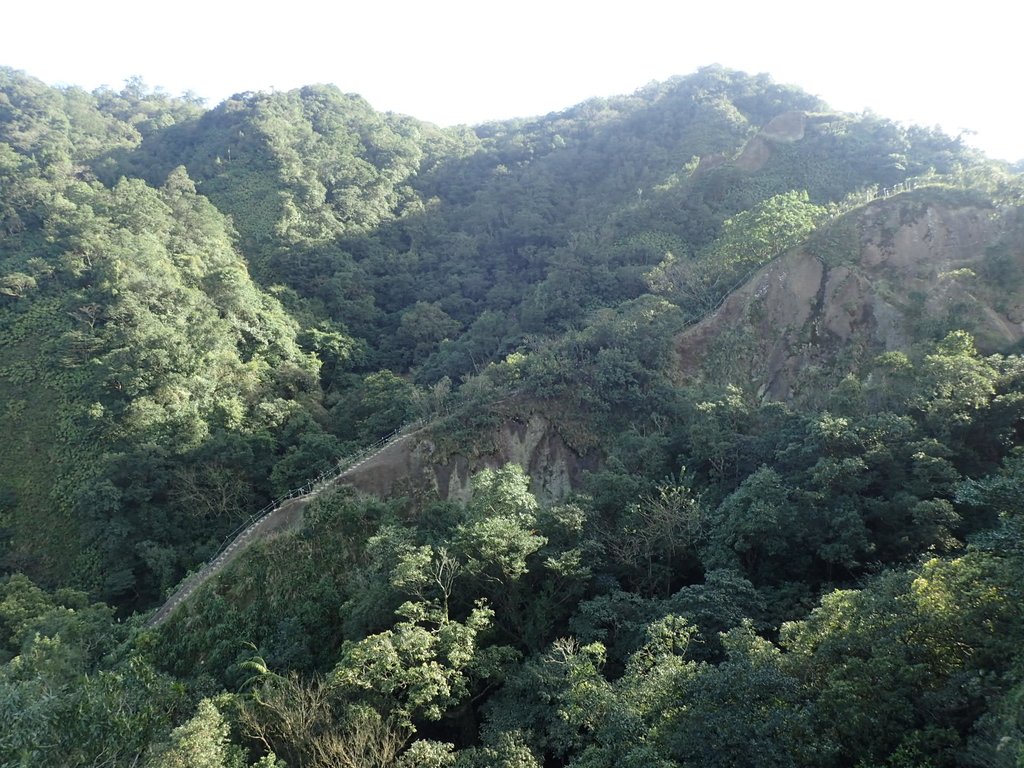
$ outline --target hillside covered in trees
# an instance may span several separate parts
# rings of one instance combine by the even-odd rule
[[[57,88],[0,67],[0,563],[0,766],[422,767],[809,766],[872,768],[1016,767],[1024,764],[1024,359],[1024,178],[937,130],[901,126],[874,114],[842,114],[798,89],[714,66],[690,75],[536,118],[447,129],[386,112],[332,86],[236,95],[211,109],[129,81],[122,91]],[[252,545],[156,628],[145,620],[252,512],[411,421],[424,425],[392,459],[312,498],[292,530]]]

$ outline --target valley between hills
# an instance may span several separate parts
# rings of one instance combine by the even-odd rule
[[[332,86],[236,95],[213,107],[128,82],[123,90],[52,87],[23,72],[0,67],[0,512],[0,766],[539,768],[746,766],[853,768],[1016,768],[1024,758],[1024,359],[1024,177],[936,129],[899,125],[875,114],[846,114],[795,88],[714,65],[625,95],[597,98],[545,116],[446,128],[385,111]]]

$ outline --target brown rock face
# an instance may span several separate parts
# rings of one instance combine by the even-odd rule
[[[805,113],[801,111],[790,111],[778,115],[766,124],[759,134],[766,139],[777,142],[790,143],[804,138],[806,119]]]
[[[496,437],[497,450],[482,456],[452,455],[442,461],[436,458],[436,447],[427,432],[416,433],[394,443],[375,457],[347,474],[342,481],[361,491],[383,497],[412,492],[434,492],[441,499],[463,501],[471,495],[470,481],[473,475],[485,468],[497,468],[509,463],[516,463],[523,467],[531,478],[531,491],[543,501],[559,501],[580,484],[584,471],[596,468],[598,460],[594,456],[583,457],[568,447],[546,419],[537,414],[524,421],[508,420],[502,424]]]
[[[803,139],[805,134],[806,115],[798,110],[781,114],[772,119],[754,136],[749,140],[735,160],[735,165],[742,170],[753,172],[761,169],[772,156],[772,144],[783,143],[792,143]]]
[[[1024,293],[985,279],[988,247],[998,241],[1004,229],[1001,215],[988,208],[922,204],[922,197],[913,193],[870,204],[833,223],[825,234],[840,233],[830,239],[817,239],[772,261],[732,294],[715,313],[682,333],[677,341],[678,363],[682,379],[708,378],[726,380],[759,393],[763,398],[784,400],[799,396],[801,387],[823,375],[834,382],[884,351],[907,348],[911,342],[946,328],[964,328],[975,335],[980,348],[994,350],[1024,339]]]

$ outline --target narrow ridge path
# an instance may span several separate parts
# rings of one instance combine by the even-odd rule
[[[256,534],[286,528],[294,522],[303,507],[324,490],[335,485],[342,479],[384,451],[418,433],[423,427],[419,424],[415,424],[397,431],[363,453],[356,456],[340,471],[330,470],[299,489],[290,492],[256,514],[255,519],[225,543],[214,558],[180,584],[178,588],[167,600],[146,622],[146,628],[156,628],[169,618],[176,608],[191,597],[197,589],[220,572],[230,562],[254,541],[261,537]]]

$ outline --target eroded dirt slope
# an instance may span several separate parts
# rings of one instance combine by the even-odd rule
[[[583,457],[567,445],[547,419],[535,414],[524,421],[506,419],[495,434],[493,449],[483,452],[442,452],[429,434],[425,432],[390,446],[359,467],[347,472],[340,481],[361,491],[382,497],[421,492],[435,493],[442,499],[465,501],[470,497],[470,481],[473,475],[484,468],[498,468],[512,461],[524,467],[531,478],[533,492],[543,500],[560,500],[579,485],[583,472],[596,466],[595,457]]]
[[[1019,210],[999,211],[983,205],[958,205],[934,200],[925,189],[874,202],[832,222],[803,246],[775,259],[726,299],[718,311],[681,334],[677,342],[679,375],[685,381],[707,378],[752,390],[765,399],[791,399],[855,370],[883,351],[908,348],[916,341],[937,337],[957,327],[973,332],[981,349],[991,351],[1010,348],[1024,338],[1024,290],[1020,281],[1024,252],[1009,220],[1019,219]]]

